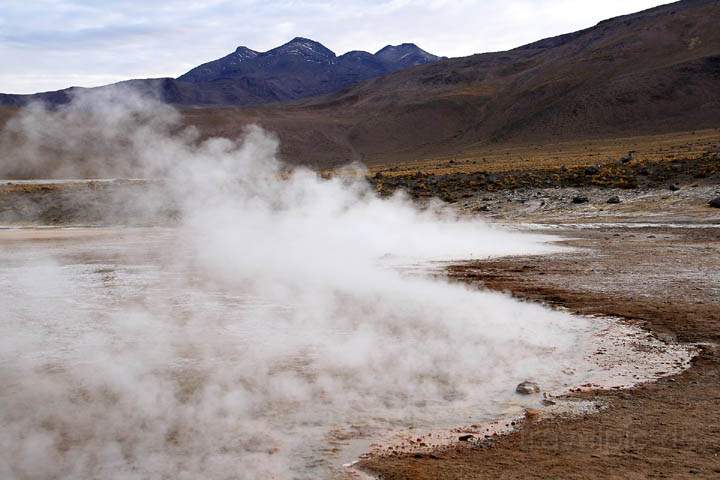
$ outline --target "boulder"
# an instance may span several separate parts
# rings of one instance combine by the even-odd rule
[[[618,196],[611,196],[607,201],[608,204],[618,204],[622,202]]]
[[[709,206],[715,208],[720,208],[720,197],[717,197],[715,198],[709,202]]]
[[[587,203],[589,201],[588,197],[580,195],[576,196],[574,196],[572,200],[572,203],[577,204]]]

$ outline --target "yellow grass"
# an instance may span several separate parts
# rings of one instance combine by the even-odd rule
[[[658,161],[697,157],[708,151],[716,151],[720,146],[720,129],[697,130],[697,131],[603,139],[514,146],[481,147],[476,149],[470,149],[455,155],[440,156],[395,164],[376,164],[369,166],[370,174],[381,172],[385,175],[406,175],[418,172],[436,174],[509,171],[539,169],[557,167],[564,165],[568,167],[610,163],[615,162],[632,150],[636,152],[634,158],[640,161]]]

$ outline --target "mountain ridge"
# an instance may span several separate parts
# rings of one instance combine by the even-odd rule
[[[442,58],[429,53],[410,43],[395,46],[389,45],[374,54],[362,51],[352,51],[339,56],[320,43],[306,37],[296,37],[288,42],[264,52],[259,52],[244,46],[237,47],[233,52],[218,59],[204,63],[175,78],[132,79],[92,89],[108,88],[114,85],[131,86],[149,94],[155,90],[161,99],[169,103],[181,105],[236,105],[243,106],[295,100],[335,92],[365,80],[404,69],[437,61]],[[25,95],[0,94],[0,105],[11,106],[22,106],[34,100],[55,104],[67,103],[75,91],[86,90],[80,87],[72,87],[62,90]]]
[[[579,139],[614,138],[720,127],[720,28],[720,0],[685,0],[602,21],[593,27],[530,43],[511,50],[441,60],[368,80],[332,94],[304,99],[296,103],[238,110],[188,111],[188,122],[206,125],[207,134],[232,135],[232,125],[258,123],[279,134],[287,158],[299,163],[335,165],[351,161],[386,164],[440,156],[466,155],[502,144],[548,144]]]
[[[188,125],[196,125],[204,136],[236,137],[244,126],[254,122],[279,135],[283,157],[291,162],[324,167],[355,161],[371,164],[388,164],[432,158],[468,157],[498,145],[545,145],[580,139],[618,138],[720,127],[720,33],[720,0],[685,0],[602,21],[590,28],[537,41],[503,52],[492,52],[436,61],[367,79],[330,93],[285,102],[287,93],[277,89],[264,91],[264,85],[247,76],[241,93],[259,98],[274,93],[277,104],[191,108],[192,102],[179,103]],[[217,91],[187,90],[187,83],[167,79],[146,81],[138,86],[163,90],[166,99],[193,100],[192,95],[211,96]],[[346,52],[344,63],[361,63],[368,68],[379,68],[376,55],[365,52]],[[226,100],[237,81],[230,78],[214,81],[225,89],[219,101]]]

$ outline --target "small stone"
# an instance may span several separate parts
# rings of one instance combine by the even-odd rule
[[[676,191],[680,190],[680,187],[676,184],[672,184],[667,188],[672,191]]]
[[[575,205],[576,204],[586,203],[590,200],[585,196],[579,195],[573,197],[572,201]]]
[[[475,437],[471,434],[467,434],[465,435],[459,436],[457,440],[465,442],[469,441]]]
[[[584,169],[584,173],[587,175],[594,175],[598,173],[599,173],[600,170],[598,166],[590,166]]]
[[[607,201],[608,204],[618,204],[622,202],[618,196],[611,196]]]
[[[526,419],[530,420],[534,420],[538,418],[541,414],[541,412],[539,409],[531,408],[527,408],[525,411],[525,415]]]
[[[715,208],[720,208],[720,197],[717,197],[709,202],[709,206]]]
[[[533,382],[528,381],[524,381],[518,384],[515,391],[520,394],[527,395],[539,393],[540,389],[539,385]]]

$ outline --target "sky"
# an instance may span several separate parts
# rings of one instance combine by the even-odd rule
[[[177,0],[159,1],[137,0],[0,0],[0,93],[30,93],[76,86],[97,86],[131,78],[175,77],[200,64],[226,55],[241,45],[263,52],[299,36],[313,38],[339,54],[352,50],[376,51],[386,45],[411,42],[434,54],[453,57],[508,49],[543,38],[589,27],[604,19],[645,9],[667,2],[647,0],[350,0],[339,2],[323,0]]]

